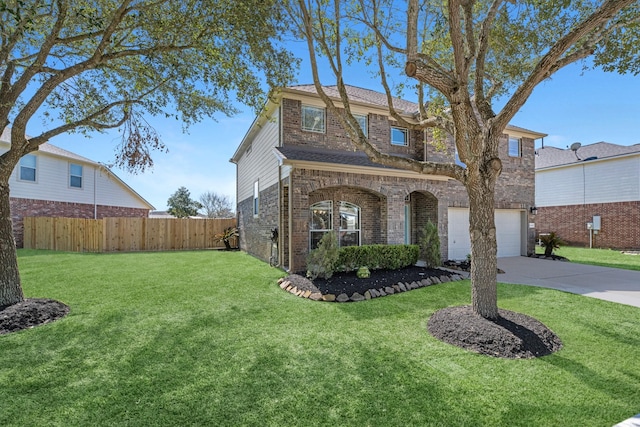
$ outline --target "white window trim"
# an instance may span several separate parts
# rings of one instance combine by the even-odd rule
[[[334,205],[332,200],[324,200],[319,202],[312,204],[309,209],[310,215],[312,215],[312,211],[315,206],[325,203],[329,204],[328,210],[329,212],[330,228],[322,229],[316,229],[312,228],[313,222],[312,218],[309,218],[309,250],[313,250],[312,243],[313,242],[312,235],[314,233],[322,233],[322,235],[328,232],[333,232],[333,219],[334,213],[333,211]]]
[[[21,182],[30,183],[37,183],[38,181],[38,161],[39,163],[38,156],[37,156],[33,154],[27,154],[21,158],[18,163],[17,172],[17,180]],[[26,156],[30,156],[35,159],[34,176],[34,180],[30,180],[24,179],[21,178],[21,170],[23,166],[22,163],[21,163],[23,158],[28,157]],[[24,166],[26,168],[32,168],[29,166]]]
[[[256,180],[254,183],[253,205],[253,207],[252,205],[253,213],[254,218],[259,216],[260,207],[259,192],[259,180]]]
[[[70,190],[71,189],[75,189],[80,190],[84,188],[84,166],[80,164],[76,163],[69,163],[69,178],[68,182]],[[80,187],[72,185],[71,179],[74,177],[78,177],[78,175],[74,175],[71,170],[72,170],[72,166],[79,166],[81,169],[81,175],[79,175],[80,181]]]
[[[326,130],[326,109],[320,107],[309,105],[302,105],[301,110],[301,129],[304,131],[324,134]],[[310,128],[305,127],[304,114],[304,109],[310,109],[322,112],[322,123],[321,130],[317,130],[315,125]]]
[[[391,145],[398,146],[405,146],[405,147],[409,145],[409,140],[408,142],[409,136],[407,128],[403,128],[392,126],[390,132],[390,141]],[[394,130],[401,131],[404,135],[404,143],[400,144],[399,143],[395,143],[393,137]]]
[[[368,139],[368,115],[362,114],[353,114],[354,117],[359,124],[366,138],[367,137]],[[364,120],[364,124],[360,122],[360,118]]]
[[[514,158],[518,158],[522,157],[522,138],[514,137],[509,135],[508,140],[508,156]],[[511,152],[511,142],[513,141],[517,141],[518,147],[518,154],[514,156]]]

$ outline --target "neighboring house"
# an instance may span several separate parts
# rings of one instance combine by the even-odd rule
[[[538,211],[536,218],[536,232],[541,233],[554,232],[569,244],[605,248],[630,249],[640,249],[640,144],[624,146],[603,142],[577,147],[579,143],[573,146],[574,150],[551,147],[539,148],[536,153],[536,204]]]
[[[429,219],[438,225],[443,259],[464,259],[470,252],[467,193],[460,183],[447,177],[421,174],[382,166],[371,162],[364,153],[356,151],[336,118],[331,115],[317,95],[313,84],[284,88],[266,107],[263,114],[256,118],[231,159],[237,166],[237,207],[241,249],[264,260],[270,259],[272,229],[277,228],[280,265],[292,271],[304,271],[307,255],[327,230],[339,232],[339,245],[390,244],[417,243],[420,232]],[[525,255],[533,251],[535,235],[530,227],[529,209],[534,204],[534,140],[546,135],[511,126],[500,141],[500,156],[503,162],[503,171],[496,188],[498,256]],[[348,86],[351,109],[371,142],[382,151],[422,160],[455,162],[455,147],[450,140],[446,148],[438,150],[432,145],[430,133],[402,128],[390,116],[385,95],[374,91]],[[392,104],[410,121],[415,121],[418,104],[395,98]],[[336,86],[325,89],[337,101]]]
[[[147,217],[153,206],[132,189],[105,166],[101,164],[45,142],[36,151],[24,156],[14,170],[10,179],[10,205],[17,247],[23,247],[23,218],[35,216],[89,218],[100,219],[106,217]],[[10,131],[7,127],[0,138],[0,153],[7,151],[10,146]]]

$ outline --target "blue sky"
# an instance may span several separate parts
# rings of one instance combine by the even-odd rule
[[[640,76],[622,75],[594,70],[583,72],[581,66],[577,64],[561,70],[549,80],[538,86],[529,100],[513,120],[512,124],[548,134],[544,139],[544,145],[565,148],[575,142],[580,142],[584,145],[602,141],[624,145],[640,144]],[[166,210],[166,201],[181,185],[190,190],[192,198],[196,199],[205,192],[211,191],[228,196],[235,202],[235,166],[229,161],[254,119],[254,113],[247,107],[239,105],[242,113],[230,118],[220,114],[215,120],[209,119],[191,127],[188,134],[183,134],[180,122],[150,117],[149,122],[159,131],[168,149],[168,153],[154,153],[154,169],[135,176],[115,168],[112,170],[158,210]],[[50,140],[52,144],[99,162],[110,163],[114,160],[114,150],[118,143],[117,131],[106,134],[94,134],[90,139],[77,135],[61,135]],[[353,69],[346,76],[345,83],[376,90],[382,89],[361,70]],[[298,75],[297,84],[313,83],[310,71],[304,63]],[[323,84],[331,85],[336,82],[328,79]],[[537,140],[535,146],[540,147],[543,141]]]

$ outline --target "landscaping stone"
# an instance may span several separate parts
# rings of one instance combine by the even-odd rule
[[[406,286],[402,283],[401,283],[398,285],[400,289],[402,292],[406,292],[408,290]]]
[[[356,302],[360,301],[364,301],[365,299],[366,298],[362,295],[356,292],[351,296],[350,300]]]
[[[393,288],[391,287],[385,287],[384,290],[384,292],[388,295],[394,294],[395,292]]]
[[[364,295],[364,296],[366,300],[370,300],[372,298],[371,293],[369,290],[367,290]]]
[[[441,278],[440,279],[441,283],[442,283],[450,282],[449,276],[443,275],[439,277]]]
[[[436,276],[433,276],[431,279],[431,283],[434,284],[439,284],[441,283],[440,279]]]
[[[339,302],[345,302],[349,301],[349,296],[346,294],[342,293],[336,297],[336,301]]]
[[[315,293],[311,293],[311,296],[310,294],[309,299],[316,301],[322,300],[323,296],[320,292],[313,292]]]
[[[429,278],[426,278],[422,279],[420,283],[424,286],[428,286],[432,284],[431,280]]]
[[[322,298],[323,300],[328,302],[332,302],[336,301],[336,296],[332,294],[324,294]]]

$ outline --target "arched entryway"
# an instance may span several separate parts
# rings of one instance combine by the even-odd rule
[[[405,218],[405,244],[418,244],[421,232],[429,221],[437,225],[438,223],[438,199],[431,193],[424,191],[415,191],[408,194],[405,199],[405,208],[404,212]]]

